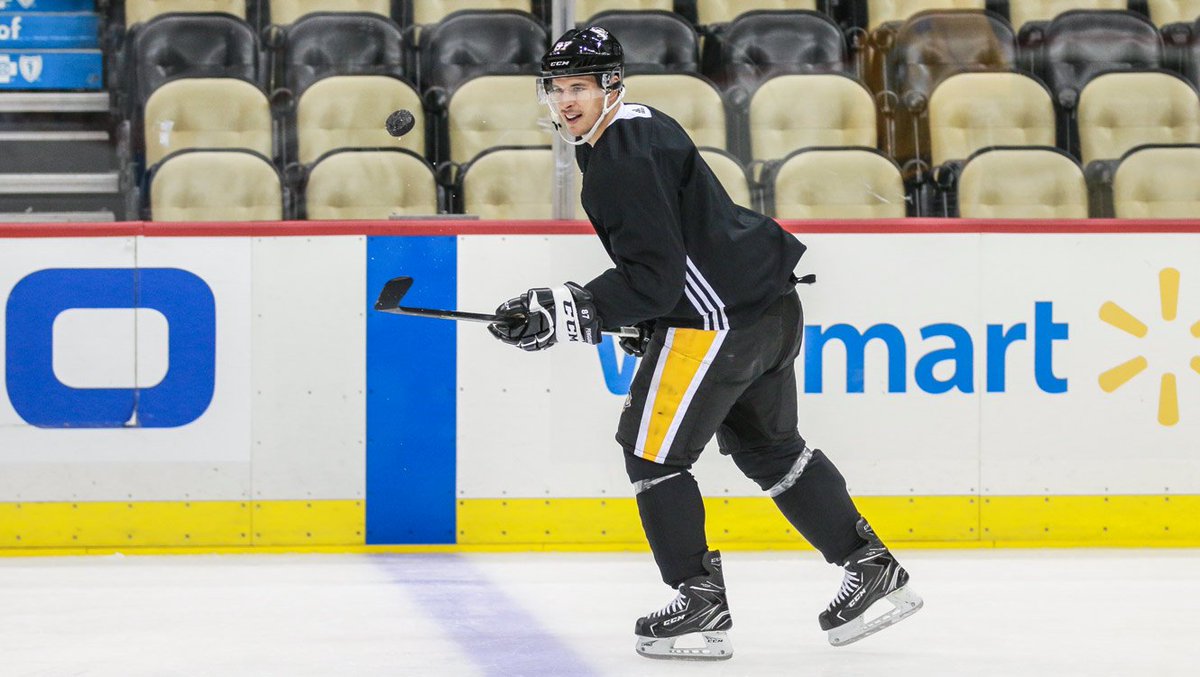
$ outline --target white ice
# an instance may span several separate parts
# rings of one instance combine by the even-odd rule
[[[708,664],[649,661],[634,654],[633,619],[672,599],[647,553],[595,554],[117,556],[0,559],[0,676],[115,675],[478,675],[550,677],[560,675],[748,675],[923,677],[934,675],[995,676],[1200,675],[1200,550],[1002,550],[898,551],[927,606],[912,618],[849,647],[830,647],[815,617],[838,588],[842,575],[811,552],[724,552],[733,619],[733,660]]]

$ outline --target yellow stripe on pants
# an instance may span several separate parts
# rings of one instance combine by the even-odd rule
[[[671,328],[668,332],[660,359],[664,361],[647,394],[647,403],[654,403],[643,415],[639,437],[639,450],[643,458],[656,462],[662,462],[668,452],[680,422],[686,414],[695,391],[720,343],[717,339],[726,332],[678,328]]]

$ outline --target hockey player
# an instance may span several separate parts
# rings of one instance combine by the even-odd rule
[[[636,324],[643,336],[620,341],[626,351],[643,356],[618,425],[617,435],[646,535],[663,580],[678,591],[671,604],[636,621],[637,652],[651,658],[725,659],[733,654],[726,631],[732,627],[720,555],[706,546],[702,495],[689,469],[713,435],[742,472],[762,488],[796,529],[830,561],[844,567],[843,585],[818,620],[834,646],[853,642],[916,612],[923,602],[907,587],[908,575],[858,512],[835,465],[818,449],[809,448],[797,429],[797,396],[794,367],[803,335],[803,317],[792,271],[806,248],[771,219],[733,203],[678,122],[648,106],[624,102],[623,59],[620,43],[602,27],[568,31],[544,57],[537,90],[564,140],[574,145],[582,173],[582,205],[615,266],[583,286],[570,282],[554,288],[535,288],[502,304],[496,313],[513,317],[512,323],[488,325],[498,339],[526,350],[541,350],[563,341],[598,344],[603,329]],[[895,608],[870,622],[863,612],[885,597]],[[704,648],[675,647],[678,637],[699,632],[705,639]]]

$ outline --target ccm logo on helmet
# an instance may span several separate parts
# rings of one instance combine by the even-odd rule
[[[556,67],[565,66],[569,65],[570,61],[568,60],[564,60],[562,61],[554,61],[550,63],[550,67]]]

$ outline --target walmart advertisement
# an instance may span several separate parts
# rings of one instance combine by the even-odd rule
[[[479,325],[376,313],[370,307],[386,279],[403,274],[415,278],[404,305],[486,311],[530,287],[589,280],[609,265],[586,224],[496,224],[466,226],[386,224],[175,226],[118,223],[107,230],[0,228],[0,549],[251,548],[348,548],[383,545],[493,549],[617,549],[641,547],[640,525],[613,433],[637,362],[608,340],[599,346],[563,345],[528,354],[497,342]],[[805,349],[797,370],[801,433],[838,463],[864,513],[893,540],[933,546],[1200,545],[1200,226],[1164,226],[1016,229],[983,222],[940,233],[930,228],[793,224],[809,249],[796,272],[817,274],[817,284],[800,287],[805,313]],[[719,547],[803,547],[758,489],[712,446],[694,469],[708,502],[710,540]]]

